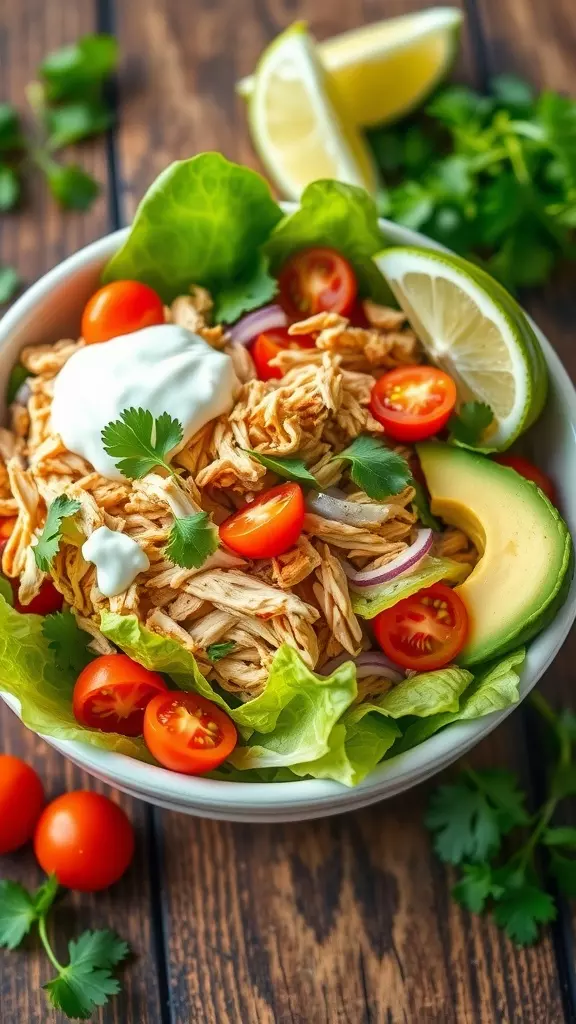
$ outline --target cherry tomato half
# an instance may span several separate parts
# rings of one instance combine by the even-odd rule
[[[555,487],[551,479],[532,463],[520,455],[507,454],[495,456],[495,461],[514,470],[525,478],[535,483],[549,499],[552,503],[557,504],[557,497]]]
[[[466,608],[460,597],[449,587],[440,582],[401,601],[377,615],[373,621],[375,635],[384,652],[396,663],[405,668],[420,671],[428,671],[440,668],[452,662],[466,642],[468,631],[468,616]]]
[[[410,442],[422,440],[439,432],[446,424],[455,406],[457,396],[455,382],[444,372],[434,367],[413,365],[396,369],[384,374],[377,380],[372,390],[370,408],[373,415],[384,427],[387,434],[397,441]]]
[[[95,293],[88,302],[82,315],[81,330],[82,336],[87,344],[101,343],[121,335],[128,334],[146,327],[165,323],[163,302],[151,287],[136,281],[127,280],[113,282],[104,286]]]
[[[248,558],[271,558],[288,551],[296,542],[302,530],[305,511],[303,492],[297,483],[287,483],[275,487],[265,492],[249,504],[223,522],[219,529],[221,541],[234,552]]]
[[[347,260],[336,251],[330,248],[309,248],[301,251],[292,256],[283,267],[278,278],[280,304],[289,316],[300,319],[325,311],[332,311],[346,316],[352,308],[357,294],[357,284],[354,272]]]
[[[234,723],[218,706],[203,697],[193,693],[173,691],[155,698],[147,705],[144,721],[144,738],[149,750],[162,766],[170,770],[191,775],[197,775],[215,769],[227,758],[236,745],[237,735]]]
[[[18,580],[10,580],[14,594],[14,608],[19,612],[25,614],[35,614],[44,616],[61,610],[63,605],[63,596],[58,592],[51,579],[47,578],[42,583],[38,594],[28,605],[22,605],[18,599]]]
[[[132,826],[124,811],[107,797],[90,791],[76,791],[60,796],[47,806],[39,819],[34,836],[35,856],[46,874],[55,873],[61,886],[86,892],[99,891],[113,884],[124,874],[132,859],[134,851],[134,834]]]
[[[280,379],[283,375],[279,367],[271,366],[270,362],[284,349],[291,348],[315,348],[315,339],[308,335],[293,337],[289,335],[287,328],[280,327],[269,330],[260,334],[250,347],[251,354],[254,360],[258,376],[262,381],[274,378]]]
[[[8,755],[0,755],[0,854],[11,852],[19,848],[32,838],[35,827],[45,802],[43,786],[37,773],[27,764],[18,758]]]
[[[115,732],[128,736],[142,736],[145,708],[152,698],[168,689],[161,675],[145,668],[124,654],[112,654],[96,658],[78,675],[73,694],[73,710],[77,721],[89,728],[95,728],[105,732]]]

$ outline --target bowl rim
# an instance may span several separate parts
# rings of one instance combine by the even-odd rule
[[[146,800],[169,803],[216,817],[227,814],[250,815],[250,820],[273,820],[270,815],[308,810],[312,816],[355,808],[395,794],[422,781],[448,765],[487,735],[515,709],[516,705],[466,723],[454,723],[412,749],[381,763],[356,787],[350,788],[332,780],[306,779],[273,785],[262,782],[235,782],[180,775],[115,752],[76,741],[42,736],[49,744],[93,774]],[[53,287],[74,276],[81,270],[103,262],[116,250],[131,229],[126,227],[105,235],[74,253],[44,275],[17,300],[0,322],[0,354],[15,329],[23,330],[36,307],[49,295]],[[576,582],[574,578],[566,602],[550,625],[531,643],[521,677],[520,704],[549,666],[562,646],[576,617]],[[540,329],[530,320],[542,345],[551,380],[568,410],[574,440],[576,445],[576,391],[560,359]],[[417,232],[381,219],[379,223],[386,240],[392,244],[421,246],[439,251],[449,251]],[[0,691],[0,696],[19,715],[19,703],[16,698]],[[296,204],[282,204],[288,210]]]

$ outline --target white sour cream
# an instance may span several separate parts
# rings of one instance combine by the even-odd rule
[[[110,598],[121,594],[128,588],[139,573],[147,570],[150,565],[148,557],[135,540],[124,534],[103,526],[94,531],[82,547],[82,554],[85,560],[94,564],[96,568],[98,588],[104,596]]]
[[[123,411],[132,407],[149,410],[156,418],[166,411],[183,425],[183,445],[210,420],[230,411],[239,385],[230,357],[213,349],[203,338],[180,326],[165,324],[151,327],[81,349],[70,358],[56,377],[51,415],[53,427],[69,450],[85,458],[103,477],[122,479],[112,459],[104,450],[100,433],[107,424],[118,419]]]

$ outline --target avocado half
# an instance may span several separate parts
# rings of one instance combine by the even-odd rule
[[[416,446],[431,497],[431,507],[434,514],[465,532],[475,544],[481,558],[467,579],[457,590],[469,613],[470,631],[467,643],[457,661],[463,665],[475,664],[502,654],[529,640],[549,623],[565,599],[574,568],[573,545],[569,531],[557,510],[537,487],[511,469],[500,465],[481,455],[454,446],[433,442]]]

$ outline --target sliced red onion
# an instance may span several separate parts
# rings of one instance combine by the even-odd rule
[[[262,332],[276,328],[288,326],[288,319],[285,312],[276,303],[261,308],[250,313],[239,320],[228,330],[232,340],[243,345],[248,345]]]
[[[351,589],[364,594],[367,588],[373,588],[388,582],[415,568],[418,564],[429,551],[433,542],[433,531],[429,529],[420,529],[414,543],[394,559],[382,567],[361,571],[355,570],[349,563],[343,562],[343,567],[350,584]]]
[[[345,662],[351,660],[355,662],[357,670],[357,678],[361,679],[371,676],[384,676],[395,683],[401,682],[405,677],[405,673],[384,654],[377,651],[363,652],[355,658],[345,652],[326,663],[319,674],[328,676]]]
[[[313,491],[309,493],[306,499],[306,504],[309,509],[323,518],[333,521],[359,527],[375,525],[383,523],[390,517],[391,509],[389,505],[351,502],[337,496],[332,493],[325,493]]]
[[[26,406],[32,394],[29,382],[29,377],[19,387],[14,396],[13,402],[22,405]]]

